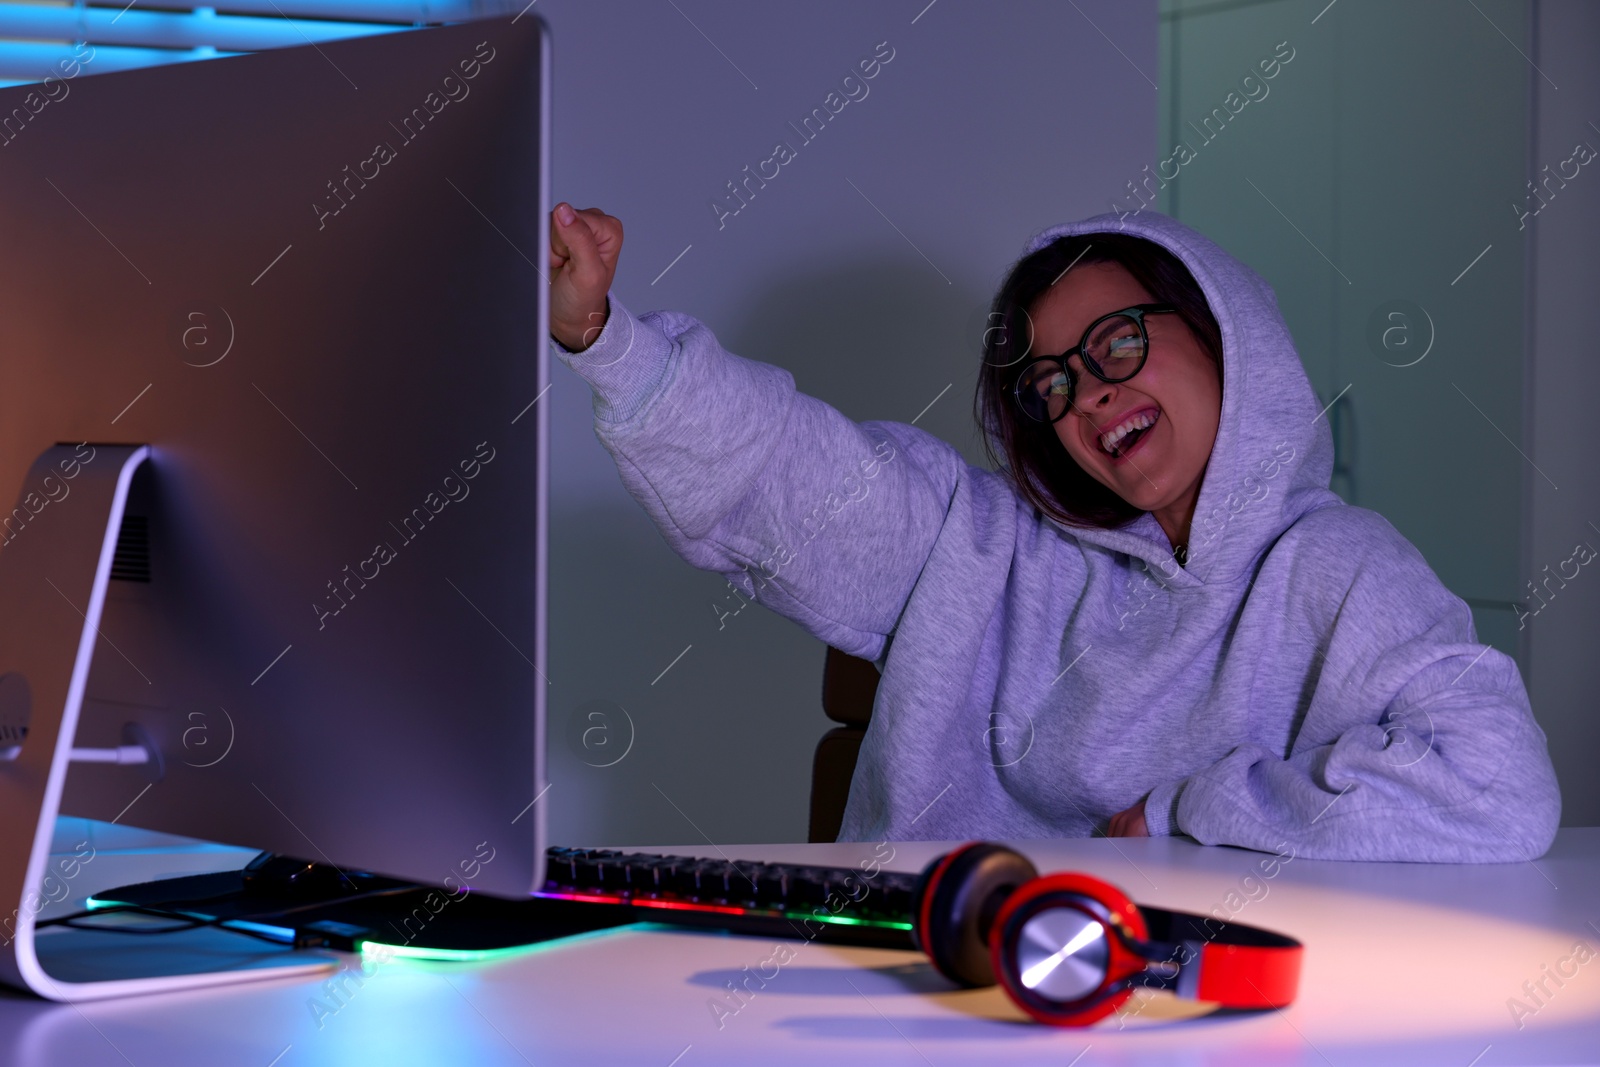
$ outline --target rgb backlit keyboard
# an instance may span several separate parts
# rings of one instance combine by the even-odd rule
[[[644,910],[639,917],[676,925],[710,926],[736,932],[884,947],[911,948],[911,908],[917,875],[886,870],[874,864],[866,868],[844,868],[576,848],[548,848],[547,879],[539,897],[629,905]]]

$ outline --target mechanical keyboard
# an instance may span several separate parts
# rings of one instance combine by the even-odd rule
[[[864,861],[861,867],[828,867],[552,846],[547,851],[547,881],[537,897],[622,905],[632,908],[640,921],[716,928],[740,933],[880,947],[911,948],[912,900],[919,875],[885,870],[874,860]]]

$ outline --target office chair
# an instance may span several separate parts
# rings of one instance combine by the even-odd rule
[[[843,725],[830,729],[820,740],[814,754],[808,842],[831,842],[837,839],[861,742],[870,721],[880,674],[874,663],[828,647],[825,658],[822,689],[823,709],[828,718]]]

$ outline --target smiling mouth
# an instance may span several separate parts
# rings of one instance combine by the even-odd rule
[[[1098,438],[1099,449],[1114,460],[1120,460],[1136,449],[1138,445],[1159,422],[1160,410],[1148,409],[1134,414]]]

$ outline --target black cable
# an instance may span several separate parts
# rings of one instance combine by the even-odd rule
[[[268,934],[226,925],[247,922],[265,924],[280,917],[359,900],[413,893],[427,888],[419,884],[368,891],[326,901],[304,904],[293,907],[226,917],[196,916],[177,908],[165,909],[148,905],[117,904],[38,922],[36,928],[60,926],[79,930],[149,936],[210,927],[241,934],[280,945],[293,945],[293,940],[286,941]],[[141,914],[182,921],[177,925],[155,928],[81,923],[82,919],[120,913]]]
[[[278,945],[292,945],[293,941],[261,932],[225,925],[232,922],[254,921],[244,917],[195,917],[181,912],[134,905],[113,905],[103,908],[81,912],[36,923],[36,928],[59,926],[78,930],[140,936],[153,936],[209,927],[254,938]],[[160,918],[182,920],[179,924],[160,927],[120,926],[82,922],[87,918],[124,913],[142,914]]]

